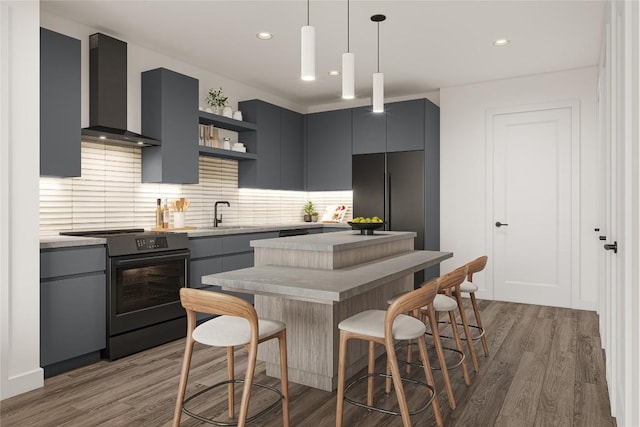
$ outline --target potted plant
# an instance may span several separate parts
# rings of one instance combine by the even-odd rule
[[[312,220],[312,215],[315,211],[314,207],[313,202],[309,201],[304,205],[303,211],[304,209],[304,221],[307,222],[311,222]]]
[[[318,212],[314,210],[311,214],[312,218],[312,222],[317,222],[318,220],[318,216],[319,216]]]
[[[214,90],[213,88],[209,89],[208,95],[204,100],[212,107],[214,114],[220,114],[223,107],[225,107],[228,99],[228,97],[223,94],[221,86],[218,90]]]

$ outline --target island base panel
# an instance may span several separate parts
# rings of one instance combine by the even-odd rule
[[[289,381],[328,391],[335,390],[337,383],[339,339],[338,322],[367,309],[387,309],[387,300],[400,293],[413,289],[413,275],[395,280],[364,293],[333,305],[256,295],[255,306],[258,316],[284,322],[287,326],[287,336],[289,375]],[[367,365],[368,346],[364,341],[352,340],[349,344],[347,360],[347,375],[351,376]],[[268,343],[260,344],[258,356],[259,360],[267,362],[267,375],[279,378],[278,363],[278,349],[276,343]],[[378,346],[378,354],[382,354],[384,347]]]

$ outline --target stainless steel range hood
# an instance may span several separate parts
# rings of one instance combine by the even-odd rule
[[[90,126],[81,130],[82,140],[110,144],[139,147],[160,145],[160,141],[127,130],[127,43],[100,33],[90,35]]]

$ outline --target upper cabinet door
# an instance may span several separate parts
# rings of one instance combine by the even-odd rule
[[[391,103],[385,105],[385,109],[387,132],[387,152],[411,151],[424,149],[424,126],[425,114],[424,99],[413,100]]]
[[[303,177],[304,169],[303,165],[304,153],[303,115],[286,109],[281,109],[280,123],[281,141],[280,151],[281,155],[280,169],[281,177],[281,183],[280,188],[283,190],[304,190],[304,181]]]
[[[352,154],[356,155],[359,154],[384,153],[387,149],[387,126],[385,113],[374,113],[371,106],[365,106],[352,109]]]
[[[142,72],[142,134],[161,140],[161,146],[142,148],[142,182],[187,184],[198,183],[199,179],[198,148],[198,80],[188,76],[163,68]]]
[[[306,141],[307,151],[307,191],[344,190],[351,190],[351,184],[352,151],[351,142],[351,109],[345,109],[311,114],[306,115],[307,125]]]
[[[42,28],[40,32],[40,175],[45,176],[72,177],[70,176],[81,176],[81,44],[79,40]]]
[[[280,170],[281,166],[281,107],[259,100],[241,101],[237,107],[243,114],[243,118],[249,122],[256,124],[257,130],[239,133],[238,139],[246,145],[248,152],[257,153],[257,161],[239,161],[239,172],[238,183],[240,188],[279,189],[281,184]]]

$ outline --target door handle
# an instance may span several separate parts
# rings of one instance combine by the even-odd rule
[[[504,226],[508,226],[510,224],[504,223],[502,223],[499,221],[495,223],[495,226],[499,228],[500,227]]]
[[[604,247],[605,250],[613,250],[617,255],[617,241],[613,241],[615,242],[612,244],[605,244]]]

